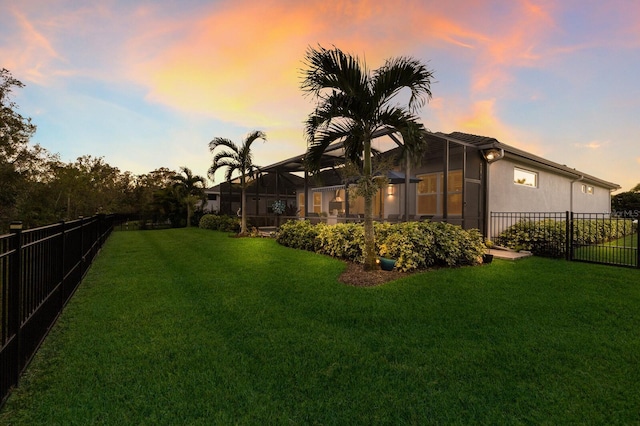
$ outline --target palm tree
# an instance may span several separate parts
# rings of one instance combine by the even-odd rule
[[[219,169],[226,167],[225,179],[230,182],[233,174],[236,171],[240,173],[241,203],[241,226],[240,233],[244,235],[247,231],[246,222],[246,189],[249,183],[247,178],[253,178],[256,168],[253,162],[253,157],[251,151],[251,146],[256,140],[261,139],[266,142],[266,134],[261,131],[253,131],[246,136],[241,146],[237,146],[229,139],[217,137],[212,140],[209,145],[210,151],[213,152],[219,147],[224,147],[229,149],[220,151],[215,154],[212,165],[209,170],[209,176],[213,181],[215,172]]]
[[[318,50],[310,47],[306,53],[301,89],[316,100],[316,108],[307,119],[305,129],[308,147],[306,159],[311,171],[318,171],[323,153],[330,144],[341,141],[344,147],[346,161],[359,165],[361,176],[359,184],[360,194],[364,197],[365,215],[364,227],[365,239],[364,254],[366,270],[377,268],[373,222],[373,199],[377,190],[372,173],[372,153],[371,142],[374,132],[389,127],[402,135],[406,155],[419,152],[425,143],[425,127],[418,121],[417,112],[431,96],[430,86],[433,73],[424,64],[410,57],[389,58],[383,66],[371,73],[359,58],[344,53],[337,48],[326,49],[319,46]],[[409,97],[407,107],[391,102],[404,89],[409,89]]]
[[[187,206],[187,227],[191,227],[191,220],[195,207],[196,201],[204,201],[204,186],[207,184],[205,178],[200,176],[194,176],[191,170],[186,167],[181,167],[181,171],[184,175],[179,174],[173,177],[174,185],[173,185],[181,202]]]

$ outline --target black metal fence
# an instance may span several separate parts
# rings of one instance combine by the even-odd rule
[[[606,213],[576,213],[568,212],[492,212],[490,216],[490,227],[489,238],[493,244],[515,250],[527,250],[536,255],[560,258],[570,260],[640,268],[640,252],[637,247],[640,236],[640,230],[637,219],[616,217]]]
[[[90,218],[85,218],[22,231],[20,223],[12,223],[10,234],[0,236],[0,407],[4,402],[62,310],[78,286],[99,250],[113,230],[114,216],[97,215]]]

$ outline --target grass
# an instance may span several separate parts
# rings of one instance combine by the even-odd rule
[[[639,270],[535,258],[515,262],[495,260],[489,265],[424,272],[375,288],[348,287],[336,281],[345,265],[334,259],[282,247],[269,239],[236,239],[217,232],[193,229],[114,233],[1,413],[0,423],[16,425],[59,424],[467,424],[575,423],[608,424],[637,423],[640,416],[640,315]]]
[[[603,262],[614,264],[630,266],[638,266],[638,235],[635,233],[606,243],[582,246],[575,249],[573,255],[575,259],[590,261]]]

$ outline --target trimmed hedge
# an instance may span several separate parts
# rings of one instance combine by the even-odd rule
[[[376,251],[380,256],[396,259],[396,268],[402,272],[436,266],[455,266],[476,264],[485,251],[482,236],[478,230],[464,230],[459,226],[443,223],[427,222],[383,223],[374,223],[376,239]],[[313,225],[307,220],[301,221],[289,221],[281,226],[276,238],[280,244],[294,248],[312,251],[338,258],[356,262],[363,262],[364,233],[363,225],[353,223],[330,225],[323,224]]]
[[[550,219],[535,221],[529,219],[520,221],[506,229],[495,239],[495,243],[516,250],[527,250],[536,255],[552,257],[563,257],[566,252],[567,221],[557,221]],[[602,243],[622,238],[633,231],[634,227],[630,219],[577,219],[573,221],[573,242],[582,245],[588,245]]]
[[[216,230],[227,232],[239,232],[241,222],[239,218],[232,216],[211,214],[207,214],[202,216],[199,223],[199,227],[203,229]]]

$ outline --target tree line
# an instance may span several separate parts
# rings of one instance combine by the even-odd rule
[[[30,144],[30,140],[37,128],[30,119],[18,113],[19,108],[13,99],[14,90],[22,88],[24,84],[12,76],[9,70],[2,68],[0,72],[0,231],[4,233],[11,221],[20,220],[25,228],[33,227],[100,213],[121,213],[145,221],[160,222],[175,226],[189,225],[197,220],[206,200],[204,190],[206,182],[203,177],[193,175],[189,168],[184,167],[177,171],[162,167],[139,176],[110,165],[103,158],[85,155],[72,162],[61,161],[60,157],[37,145]]]

